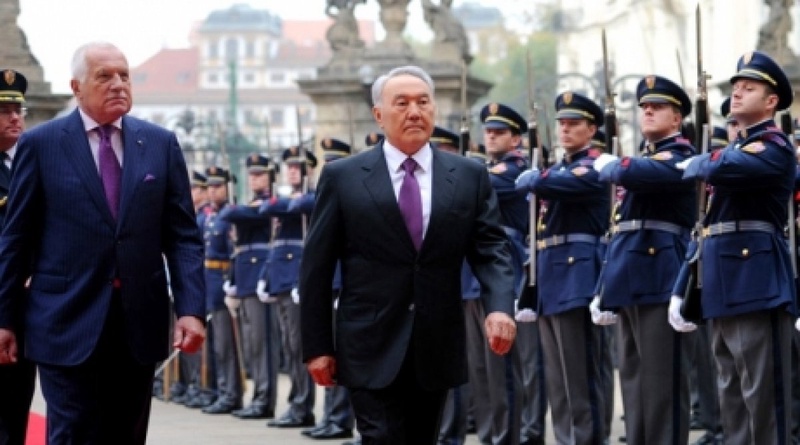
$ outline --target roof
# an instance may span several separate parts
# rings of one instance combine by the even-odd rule
[[[199,51],[195,47],[180,49],[162,49],[140,65],[132,69],[132,81],[135,94],[143,94],[169,91],[176,94],[190,94],[197,90],[198,81],[197,77],[199,61]]]
[[[212,11],[201,25],[199,31],[204,32],[227,31],[260,31],[267,32],[274,36],[280,36],[282,19],[266,10],[255,9],[246,4],[234,4],[228,9]]]

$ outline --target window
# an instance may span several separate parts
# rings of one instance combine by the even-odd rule
[[[217,74],[215,73],[209,73],[207,79],[209,84],[212,85],[217,84],[219,80],[219,78]]]
[[[255,57],[255,44],[253,41],[249,41],[247,42],[246,43],[245,51],[246,53],[246,57],[251,58]]]
[[[211,40],[208,44],[208,57],[211,59],[215,59],[219,57],[217,43]]]
[[[270,112],[270,122],[271,126],[276,127],[284,127],[284,111],[281,109],[271,109]]]
[[[274,84],[282,84],[284,83],[286,78],[285,73],[281,72],[273,72],[271,73],[270,74],[270,82]]]

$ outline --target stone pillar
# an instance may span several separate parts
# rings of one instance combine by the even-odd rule
[[[30,50],[25,34],[17,24],[20,8],[19,0],[0,0],[0,23],[6,24],[0,30],[0,39],[3,43],[0,47],[0,69],[13,69],[23,74],[28,81],[28,89],[26,93],[26,105],[29,114],[26,118],[26,125],[30,127],[52,118],[66,107],[72,95],[53,94],[49,83],[44,80],[43,69]]]

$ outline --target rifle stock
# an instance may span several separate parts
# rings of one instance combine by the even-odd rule
[[[529,157],[531,164],[531,168],[539,168],[539,156],[540,145],[538,133],[537,112],[537,106],[534,99],[533,76],[529,50],[526,54],[527,78],[527,92],[529,107],[528,129]],[[529,295],[526,296],[534,302],[538,299],[538,290],[536,282],[537,266],[537,236],[538,214],[538,200],[535,194],[531,192],[529,195],[529,269],[528,273],[529,277]]]

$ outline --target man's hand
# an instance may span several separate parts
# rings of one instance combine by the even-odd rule
[[[600,303],[601,301],[599,296],[595,296],[589,306],[589,308],[592,320],[593,323],[600,326],[604,326],[613,324],[617,322],[617,315],[611,311],[602,311],[600,308]]]
[[[237,288],[236,285],[232,285],[229,280],[225,280],[222,287],[226,297],[235,297],[237,292]]]
[[[273,303],[277,301],[277,297],[271,297],[269,293],[267,292],[266,287],[267,284],[265,280],[258,280],[256,288],[256,292],[257,296],[261,302],[266,303]]]
[[[606,166],[615,161],[619,159],[617,156],[607,153],[603,153],[596,158],[593,163],[593,168],[598,172],[602,171]]]
[[[16,363],[18,360],[18,354],[16,337],[13,331],[6,329],[0,329],[0,365]]]
[[[336,385],[336,359],[332,356],[321,356],[309,360],[306,364],[307,370],[312,377],[316,384],[326,387],[331,387]]]
[[[523,308],[525,309],[518,310],[515,315],[515,320],[518,322],[527,323],[532,322],[536,322],[538,319],[538,314],[530,308]]]
[[[684,333],[693,331],[697,329],[696,324],[687,321],[681,316],[680,309],[684,299],[676,295],[673,295],[670,300],[668,311],[668,321],[675,331]]]
[[[800,331],[800,318],[799,318],[796,320],[795,327],[798,331]],[[0,330],[1,333],[3,331],[1,330]],[[1,349],[3,347],[1,346],[0,346]],[[0,352],[1,355],[3,353],[1,352]]]
[[[300,296],[298,288],[294,287],[291,291],[291,297],[294,304],[300,304]]]
[[[485,330],[487,339],[491,350],[498,355],[505,355],[510,349],[516,337],[516,324],[510,316],[502,312],[492,312],[486,316],[485,323]]]
[[[173,335],[173,347],[177,348],[186,353],[193,353],[198,351],[202,345],[206,335],[206,331],[202,321],[194,316],[182,316],[176,320]]]

